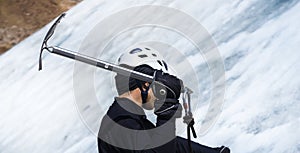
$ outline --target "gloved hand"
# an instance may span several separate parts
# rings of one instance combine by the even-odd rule
[[[166,122],[174,116],[173,120],[174,118],[180,118],[182,114],[182,107],[178,100],[180,96],[181,91],[182,81],[176,77],[167,73],[163,73],[160,69],[160,71],[156,71],[155,76],[155,81],[152,87],[154,94],[155,95],[157,99],[154,104],[155,109],[154,112],[157,116],[158,118],[156,119],[160,120],[160,124],[164,124],[162,123]]]

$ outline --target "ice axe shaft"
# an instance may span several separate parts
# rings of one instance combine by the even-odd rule
[[[100,68],[120,74],[125,76],[129,76],[136,79],[142,80],[147,82],[152,83],[154,79],[153,76],[150,76],[139,72],[124,68],[114,64],[104,61],[85,55],[72,51],[63,48],[57,47],[49,47],[49,52],[52,53],[71,59],[85,63]]]

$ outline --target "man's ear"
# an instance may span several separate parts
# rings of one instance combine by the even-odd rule
[[[149,82],[145,82],[145,85],[144,83],[145,87],[149,87],[150,86]]]
[[[143,85],[143,89],[146,90],[146,88],[150,86],[149,82],[145,82]]]

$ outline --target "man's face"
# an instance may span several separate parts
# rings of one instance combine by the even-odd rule
[[[156,99],[156,98],[153,93],[152,89],[150,88],[148,92],[147,102],[144,104],[142,104],[142,107],[147,110],[152,110],[154,107],[154,103]]]

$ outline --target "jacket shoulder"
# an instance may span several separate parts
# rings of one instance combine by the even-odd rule
[[[114,121],[122,126],[130,129],[139,130],[144,129],[142,121],[136,118],[129,115],[127,116],[121,116],[117,117]]]

